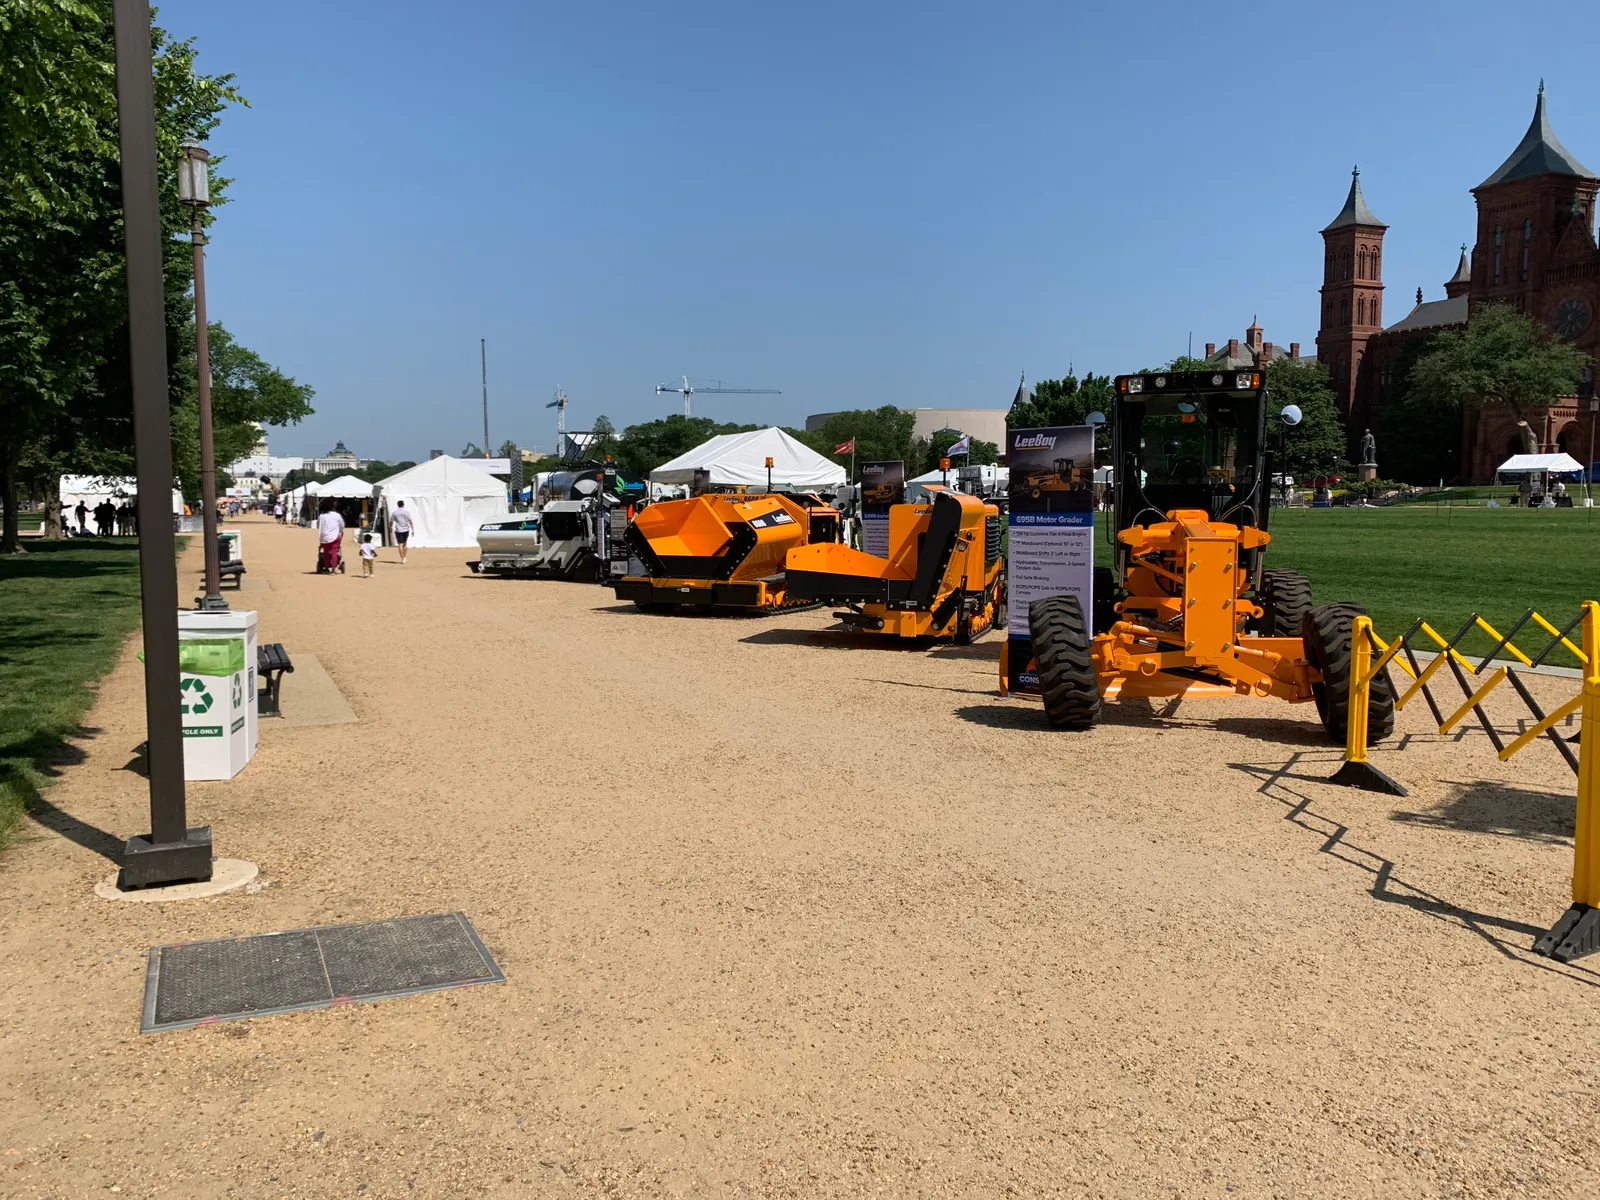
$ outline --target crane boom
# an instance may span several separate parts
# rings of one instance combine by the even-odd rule
[[[691,386],[686,376],[682,376],[680,385],[656,385],[656,395],[670,392],[680,394],[684,402],[684,416],[692,416],[691,401],[692,395],[698,392],[713,394],[745,394],[782,395],[781,389],[747,388],[727,388],[719,386],[696,387]]]

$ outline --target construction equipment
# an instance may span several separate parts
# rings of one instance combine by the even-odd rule
[[[640,609],[656,611],[682,606],[703,611],[718,607],[773,611],[797,606],[786,587],[784,560],[790,549],[810,543],[833,543],[839,538],[841,527],[839,512],[813,493],[709,493],[653,503],[639,512],[622,538],[628,554],[642,566],[643,573],[629,572],[609,580],[619,599],[633,601]],[[619,561],[612,569],[628,567]]]
[[[627,505],[625,489],[619,488],[615,469],[595,467],[562,474],[559,498],[547,500],[536,514],[509,514],[479,528],[480,559],[467,563],[474,572],[533,578],[604,582],[612,545],[611,512]]]
[[[1228,370],[1118,376],[1112,451],[1116,467],[1114,567],[1096,571],[1092,629],[1076,596],[1049,596],[1030,605],[1029,623],[1040,690],[1052,726],[1085,730],[1098,720],[1102,699],[1130,696],[1257,695],[1316,704],[1330,738],[1343,743],[1350,709],[1350,631],[1361,606],[1349,602],[1313,607],[1309,582],[1297,571],[1264,568],[1272,455],[1266,450],[1268,398],[1261,372]],[[1386,672],[1373,682],[1368,710],[1368,739],[1378,741],[1393,730],[1394,692]],[[1285,427],[1299,423],[1302,414],[1291,404],[1281,414]]]
[[[812,544],[790,550],[787,562],[788,593],[794,599],[844,604],[847,610],[834,614],[849,627],[894,637],[952,639],[960,643],[970,642],[1004,620],[1004,563],[1000,552],[1002,532],[998,507],[939,485],[929,484],[930,501],[892,505],[889,510],[889,557],[883,559],[840,544]]]
[[[779,395],[783,393],[778,389],[746,388],[728,388],[720,385],[692,387],[687,376],[681,376],[681,385],[656,385],[656,395],[667,393],[676,393],[682,395],[685,417],[691,416],[691,398],[696,393],[716,394],[746,394]]]

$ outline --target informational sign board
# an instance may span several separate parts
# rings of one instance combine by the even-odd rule
[[[877,557],[887,558],[889,551],[889,508],[905,501],[905,462],[897,461],[873,461],[863,463],[861,481],[861,521],[862,551]]]
[[[1008,463],[1009,467],[1007,577],[1008,605],[1006,680],[1008,692],[1037,693],[1039,688],[1028,623],[1028,608],[1034,600],[1059,595],[1077,595],[1087,621],[1093,612],[1094,514],[1094,428],[1088,425],[1008,430]]]
[[[257,614],[253,611],[204,612],[185,610],[179,612],[179,666],[184,744],[185,780],[228,779],[239,773],[256,751],[258,742],[256,678]]]

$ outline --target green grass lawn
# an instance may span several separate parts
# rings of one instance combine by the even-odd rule
[[[95,697],[90,685],[109,670],[125,637],[140,621],[138,552],[133,539],[85,539],[69,541],[28,541],[24,554],[0,556],[0,848],[15,835],[22,812],[51,778],[78,756],[65,740],[80,731],[82,718]]]
[[[1475,611],[1502,632],[1531,606],[1560,628],[1576,615],[1580,601],[1600,598],[1600,517],[1593,509],[1494,509],[1413,505],[1396,507],[1273,510],[1267,566],[1299,569],[1310,578],[1317,603],[1349,599],[1364,604],[1381,638],[1404,632],[1419,615],[1448,638]],[[1542,649],[1549,636],[1528,625],[1516,638],[1516,644],[1532,654]],[[1110,564],[1102,527],[1097,527],[1097,563]],[[1493,641],[1478,633],[1464,644],[1487,653]],[[1553,665],[1577,666],[1571,656],[1560,650],[1545,661]]]

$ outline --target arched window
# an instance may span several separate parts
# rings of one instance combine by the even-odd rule
[[[1371,324],[1378,325],[1380,321],[1379,313],[1380,299],[1378,296],[1373,296],[1369,302],[1369,319]]]
[[[1357,279],[1365,279],[1367,275],[1367,253],[1364,247],[1358,251],[1357,274]]]
[[[1351,314],[1351,307],[1350,298],[1347,296],[1342,299],[1341,304],[1340,316],[1341,324],[1349,326]]]
[[[1371,251],[1369,262],[1369,278],[1375,281],[1381,278],[1379,266],[1379,252],[1376,248]]]
[[[1357,299],[1357,323],[1362,325],[1366,324],[1366,299],[1364,296]]]

